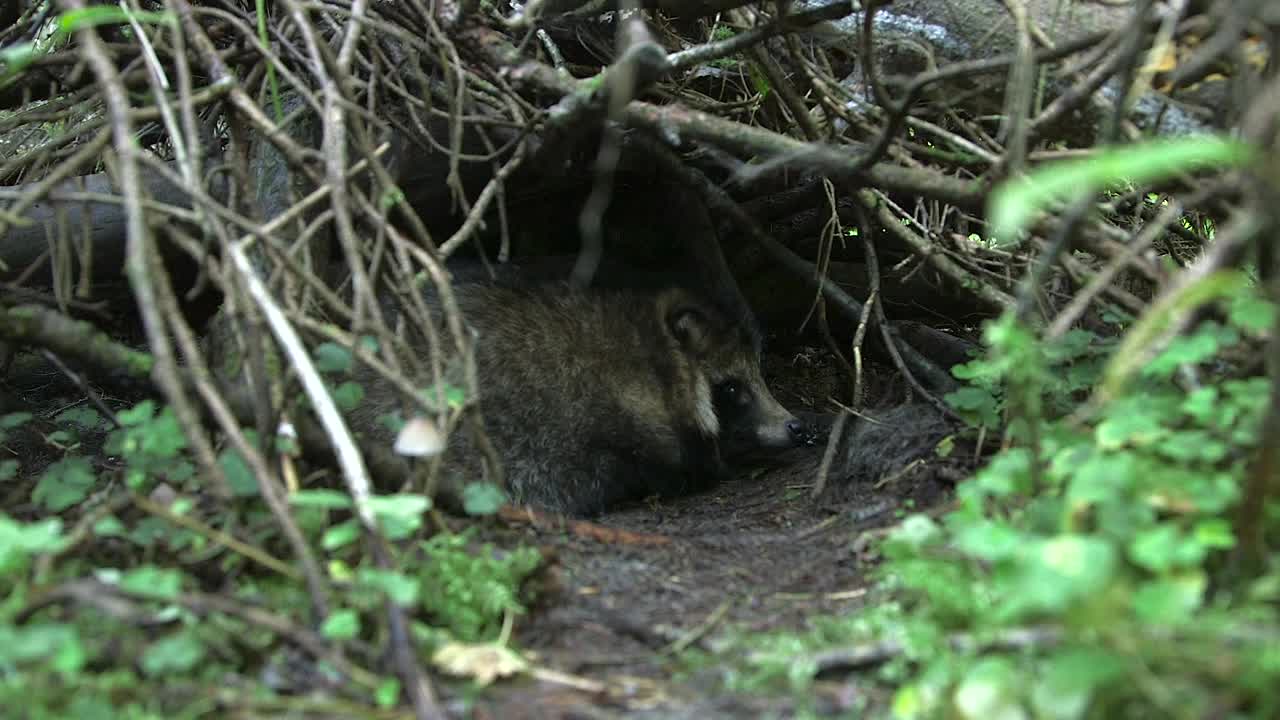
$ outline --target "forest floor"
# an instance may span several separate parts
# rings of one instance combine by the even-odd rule
[[[826,442],[774,457],[769,465],[701,494],[639,505],[594,519],[593,524],[621,532],[613,538],[596,539],[553,527],[510,528],[489,538],[498,545],[518,542],[539,547],[553,562],[555,592],[520,621],[514,639],[521,649],[535,653],[538,665],[590,681],[579,686],[543,681],[501,684],[487,691],[473,709],[477,718],[732,718],[791,717],[798,711],[797,698],[784,690],[736,692],[724,682],[741,659],[720,640],[722,634],[803,632],[814,617],[852,614],[868,601],[876,561],[873,538],[907,512],[938,507],[950,497],[952,488],[924,471],[883,482],[867,478],[843,488],[839,505],[811,500]],[[843,712],[858,706],[885,706],[887,691],[870,681],[847,675],[815,682],[807,708],[822,714]],[[781,402],[794,409],[815,410],[814,379],[791,363],[782,369],[781,373],[769,380]],[[684,650],[704,651],[701,663],[690,663]],[[818,355],[816,373],[829,375],[830,365]]]
[[[868,539],[898,517],[898,509],[933,507],[947,492],[931,482],[893,484],[878,488],[869,483],[839,507],[817,507],[809,498],[823,448],[798,450],[788,465],[725,484],[704,494],[618,512],[597,519],[596,523],[646,539],[665,538],[665,544],[597,541],[550,529],[529,528],[520,541],[538,546],[555,559],[559,589],[522,622],[515,638],[520,647],[537,653],[539,665],[599,683],[599,688],[577,688],[549,681],[500,685],[486,693],[475,718],[743,718],[792,716],[796,698],[786,695],[734,692],[725,688],[724,676],[738,657],[715,658],[719,633],[802,631],[813,616],[851,613],[864,605],[871,582]],[[874,684],[846,677],[815,684],[817,711],[838,712],[857,702],[883,703],[886,699],[858,696],[878,692]],[[708,651],[712,661],[693,669],[677,650],[686,647]]]
[[[875,563],[873,537],[908,511],[934,508],[950,495],[951,487],[919,472],[890,481],[864,480],[844,488],[838,505],[810,499],[825,447],[821,443],[789,452],[710,491],[685,498],[643,503],[591,520],[593,527],[619,531],[608,537],[595,537],[552,523],[508,517],[505,522],[479,523],[477,539],[502,547],[535,546],[543,553],[542,590],[528,614],[517,618],[513,643],[542,668],[566,675],[567,680],[499,681],[478,694],[450,681],[439,688],[448,708],[474,718],[661,718],[788,717],[795,714],[797,698],[786,691],[733,691],[724,679],[742,657],[724,653],[726,634],[802,632],[813,617],[850,614],[866,604]],[[20,475],[1,486],[4,511],[22,520],[40,516],[30,501],[31,488],[45,467],[65,453],[52,434],[67,425],[53,420],[70,408],[90,407],[81,388],[37,358],[26,357],[0,385],[0,414],[22,410],[33,412],[35,419],[2,445],[7,457],[21,457]],[[884,689],[871,681],[848,675],[815,682],[807,705],[821,714],[887,702]],[[780,401],[794,409],[816,409],[815,381],[791,362],[771,382]],[[105,432],[80,432],[75,452],[91,457],[98,472],[119,469],[119,461],[101,451]],[[104,403],[119,412],[140,398],[106,398]],[[702,653],[703,663],[690,662],[688,650]],[[819,360],[819,374],[831,370]]]

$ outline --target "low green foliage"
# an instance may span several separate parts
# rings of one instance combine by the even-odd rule
[[[62,34],[69,34],[83,29],[104,25],[124,24],[132,20],[142,23],[153,24],[176,25],[178,21],[177,15],[170,12],[133,11],[119,7],[105,6],[94,6],[68,11],[58,16],[57,31]]]
[[[32,500],[51,512],[61,512],[81,502],[86,498],[96,479],[91,463],[88,459],[80,456],[70,456],[52,464],[45,472],[32,493]]]
[[[157,412],[153,401],[145,401],[132,408],[118,413],[117,417],[122,426],[108,437],[105,447],[107,452],[126,458],[125,482],[136,491],[144,492],[149,489],[148,485],[158,479],[166,479],[176,482],[184,482],[194,474],[194,467],[183,451],[187,448],[186,439],[171,410],[166,407]]]
[[[149,401],[114,412],[118,427],[91,406],[77,406],[37,425],[28,412],[0,416],[0,443],[19,431],[61,453],[30,481],[29,508],[47,518],[28,523],[0,513],[0,708],[21,708],[21,718],[207,718],[228,678],[235,678],[266,704],[284,701],[262,679],[280,676],[275,668],[303,662],[341,687],[347,699],[371,707],[391,707],[401,700],[398,680],[376,674],[378,658],[363,649],[388,647],[387,600],[407,610],[424,658],[442,641],[495,641],[508,617],[524,612],[522,584],[541,562],[536,550],[501,551],[459,535],[428,536],[429,497],[407,493],[370,496],[367,503],[389,548],[393,570],[379,567],[347,492],[317,488],[291,492],[288,507],[305,540],[322,562],[329,610],[322,619],[310,616],[313,601],[274,517],[264,508],[257,480],[233,443],[219,449],[216,458],[233,493],[227,501],[214,500],[171,410]],[[357,671],[345,677],[327,659],[301,654],[290,632],[309,631],[347,653]],[[326,373],[349,373],[350,354],[337,348],[316,352]],[[473,491],[466,502],[476,515],[495,511],[493,496]],[[201,592],[244,608],[244,614],[201,606]],[[0,463],[0,479],[12,478],[21,467],[16,459]],[[246,429],[248,444],[260,450],[272,445]],[[109,459],[103,462],[89,452],[100,443]],[[270,466],[279,467],[280,455],[265,454]],[[295,454],[277,442],[271,449],[287,455]]]
[[[321,373],[348,373],[351,369],[353,360],[351,351],[333,342],[324,342],[313,349],[312,354],[316,370]]]
[[[474,551],[469,550],[469,533],[454,535],[437,535],[421,543],[420,548],[427,560],[422,577],[423,587],[430,590],[420,595],[423,609],[456,639],[466,642],[476,642],[494,639],[506,613],[520,614],[524,611],[520,598],[520,589],[524,581],[538,566],[541,557],[535,549],[522,547],[512,551],[500,550],[486,543]]]
[[[474,516],[493,515],[507,500],[506,495],[500,487],[490,483],[469,483],[464,487],[463,492],[464,511],[468,514]]]
[[[712,40],[718,42],[724,41],[736,36],[739,33],[734,28],[727,25],[717,24],[714,29],[712,35]]]
[[[1013,238],[1032,221],[1036,214],[1054,202],[1068,200],[1125,182],[1140,185],[1165,178],[1176,172],[1183,172],[1208,166],[1235,167],[1247,164],[1254,156],[1252,149],[1237,140],[1207,136],[1188,136],[1111,148],[1103,148],[1088,157],[1055,162],[1038,169],[1027,177],[1009,181],[996,188],[990,198],[989,218],[992,234],[1002,238]]]
[[[1280,710],[1280,564],[1238,583],[1225,562],[1236,543],[1232,521],[1254,453],[1271,388],[1260,364],[1247,361],[1277,311],[1250,288],[1237,287],[1216,316],[1177,338],[1144,350],[1146,358],[1092,415],[1078,415],[1106,369],[1117,343],[1078,330],[1047,346],[1009,317],[987,327],[988,355],[954,369],[969,384],[948,399],[974,422],[996,430],[1006,418],[1003,450],[958,490],[958,508],[937,521],[925,515],[909,515],[882,546],[884,561],[877,571],[885,598],[861,614],[815,622],[810,633],[736,638],[730,644],[751,650],[727,675],[734,686],[759,688],[782,680],[803,691],[812,681],[819,651],[842,647],[884,651],[878,678],[894,690],[891,715],[901,718],[1019,718],[1208,717],[1276,717]],[[1268,537],[1280,539],[1280,507],[1270,507]]]

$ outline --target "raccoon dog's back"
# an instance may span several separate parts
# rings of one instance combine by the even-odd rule
[[[460,311],[476,333],[475,349],[481,409],[487,433],[504,464],[507,488],[514,501],[572,515],[594,515],[623,501],[648,496],[681,494],[712,485],[726,473],[717,442],[720,427],[713,404],[711,384],[698,359],[732,337],[732,329],[721,315],[686,291],[570,290],[562,286],[515,287],[475,284],[454,286]],[[443,470],[450,485],[480,479],[464,476],[478,471],[465,429],[453,433]]]

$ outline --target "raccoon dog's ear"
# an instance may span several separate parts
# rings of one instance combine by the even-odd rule
[[[660,321],[677,345],[687,351],[698,352],[707,345],[711,333],[710,320],[705,311],[681,292],[668,292],[659,297],[658,308]]]
[[[686,349],[696,351],[702,349],[707,343],[710,332],[706,315],[698,308],[688,305],[677,305],[670,309],[666,319],[670,331],[679,344]]]
[[[704,351],[711,344],[715,329],[714,325],[716,318],[695,296],[681,288],[671,288],[659,294],[657,301],[658,317],[665,330],[680,348],[688,352],[698,353]]]

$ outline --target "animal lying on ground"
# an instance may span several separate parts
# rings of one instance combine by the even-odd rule
[[[760,448],[787,448],[809,440],[806,426],[778,403],[765,385],[760,368],[759,335],[748,319],[733,315],[682,287],[572,290],[561,284],[468,283],[453,287],[460,311],[476,334],[474,348],[485,431],[504,466],[506,489],[516,503],[575,516],[594,515],[623,503],[653,495],[674,496],[708,488],[726,477],[728,461]],[[368,371],[357,376],[367,392],[363,403],[349,415],[352,425],[388,442],[390,435],[376,418],[403,405],[395,390]],[[445,488],[482,480],[482,464],[467,430],[452,431],[441,470]]]

